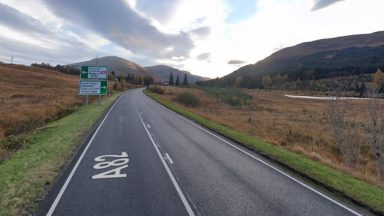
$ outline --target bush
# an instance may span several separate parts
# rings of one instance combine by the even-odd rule
[[[199,105],[200,103],[200,101],[198,97],[192,93],[188,92],[184,92],[178,95],[177,94],[176,101],[177,101],[182,104],[186,105],[187,106],[195,107]]]
[[[214,97],[220,102],[226,103],[234,107],[240,107],[247,106],[249,100],[252,100],[252,95],[250,95],[239,89],[229,88],[203,88],[205,92]]]
[[[158,86],[151,86],[149,89],[150,91],[158,94],[164,94],[164,89]]]
[[[32,141],[30,137],[26,135],[19,135],[17,136],[11,135],[6,138],[6,139],[1,141],[0,144],[0,148],[2,148],[11,151],[15,151],[28,144]]]

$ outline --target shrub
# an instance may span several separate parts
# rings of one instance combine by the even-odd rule
[[[250,95],[239,89],[229,88],[204,88],[204,91],[208,93],[210,95],[214,97],[220,102],[226,103],[234,107],[240,107],[247,106],[249,100],[252,100],[252,95]]]
[[[182,104],[186,105],[187,106],[195,107],[199,105],[200,103],[200,101],[198,97],[192,93],[188,92],[184,92],[178,95],[177,94],[176,101],[177,101]]]
[[[158,94],[164,94],[164,89],[158,86],[151,86],[149,89],[150,91]]]
[[[11,151],[15,151],[28,144],[32,141],[30,137],[26,135],[19,135],[17,136],[11,135],[6,138],[6,139],[1,141],[0,144],[0,148],[2,148]]]

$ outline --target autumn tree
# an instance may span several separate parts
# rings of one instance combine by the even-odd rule
[[[272,83],[272,81],[270,77],[269,76],[265,76],[263,77],[262,78],[262,84],[264,88],[269,88]]]
[[[375,85],[376,89],[379,89],[383,83],[384,79],[384,75],[382,71],[379,68],[374,75],[373,78],[373,82]]]
[[[384,142],[383,138],[384,128],[384,118],[382,110],[378,101],[378,94],[376,90],[373,90],[370,94],[371,99],[369,105],[369,124],[368,129],[370,136],[371,152],[375,159],[376,167],[376,174],[379,179],[383,179],[382,172],[383,167],[384,147]]]
[[[343,96],[341,90],[337,89],[333,98],[329,102],[329,112],[330,124],[333,134],[336,146],[339,151],[340,152],[344,162],[349,166],[353,166],[353,164],[359,165],[361,155],[362,143],[358,134],[359,125],[356,118],[357,114],[356,108],[351,102],[351,100]]]

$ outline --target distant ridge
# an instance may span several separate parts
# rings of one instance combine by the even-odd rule
[[[167,82],[169,79],[170,73],[172,72],[175,80],[178,74],[181,83],[183,79],[185,73],[187,73],[188,78],[188,82],[192,84],[199,81],[205,81],[210,79],[208,78],[202,77],[195,75],[191,74],[190,72],[186,71],[179,70],[169,66],[163,65],[154,65],[156,66],[152,66],[144,67],[144,68],[149,71],[156,77],[163,82]]]
[[[70,66],[79,67],[82,65],[93,65],[108,66],[108,68],[109,72],[110,72],[114,71],[116,75],[121,75],[126,76],[131,73],[135,74],[135,76],[139,76],[152,75],[152,74],[141,66],[135,63],[120,57],[114,56],[104,56],[106,57],[96,58],[92,59],[88,61],[78,62],[79,63],[70,64]],[[156,78],[158,77],[153,77]]]
[[[369,34],[364,34],[347,36],[325,39],[302,43],[294,46],[285,48],[274,53],[268,57],[258,62],[242,67],[230,74],[221,78],[201,83],[202,85],[213,86],[236,86],[250,88],[259,88],[263,76],[273,76],[279,73],[282,76],[287,75],[290,81],[329,78],[335,77],[373,73],[379,68],[384,68],[384,31]]]

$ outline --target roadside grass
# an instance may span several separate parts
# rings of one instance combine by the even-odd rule
[[[35,212],[39,204],[44,197],[46,191],[53,183],[58,173],[67,163],[73,155],[76,150],[84,140],[86,135],[105,112],[121,93],[117,93],[105,99],[100,106],[93,104],[80,108],[72,114],[65,117],[59,120],[48,124],[41,128],[39,128],[26,135],[31,142],[20,149],[9,159],[0,163],[0,215],[27,215]]]
[[[202,125],[227,137],[285,166],[304,176],[305,176],[322,185],[355,201],[377,213],[384,214],[384,190],[377,186],[371,185],[355,177],[336,170],[317,161],[312,160],[302,155],[290,151],[278,146],[267,143],[256,138],[236,131],[222,125],[216,123],[191,112],[186,110],[186,109],[156,95],[144,89],[145,94],[166,107]]]

